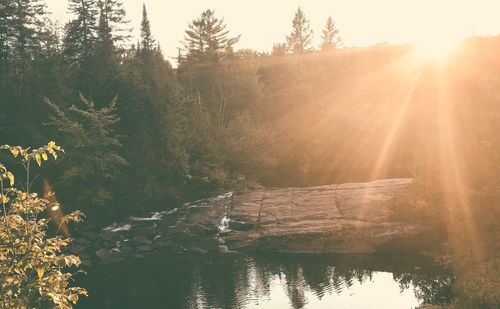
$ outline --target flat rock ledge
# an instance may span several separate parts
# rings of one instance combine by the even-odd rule
[[[75,240],[69,250],[82,257],[85,262],[96,260],[105,263],[122,261],[129,258],[140,258],[151,255],[221,252],[250,251],[277,253],[344,254],[391,252],[404,253],[425,250],[425,241],[432,238],[432,230],[426,227],[391,221],[390,209],[395,197],[411,185],[413,179],[389,179],[363,183],[352,183],[312,187],[276,188],[253,187],[242,193],[234,194],[230,192],[214,197],[185,204],[175,209],[146,214],[142,217],[132,217],[105,227],[83,226],[74,231]]]
[[[249,250],[302,253],[373,253],[380,249],[410,249],[415,240],[430,232],[426,227],[390,221],[390,207],[394,197],[412,183],[412,178],[379,180],[365,183],[352,183],[311,187],[289,188],[263,188],[239,195],[234,196],[230,215],[234,228],[225,239],[232,250]]]

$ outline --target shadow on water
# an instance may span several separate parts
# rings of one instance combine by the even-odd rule
[[[451,302],[453,278],[451,272],[431,266],[405,265],[401,263],[384,261],[381,257],[338,256],[255,255],[251,256],[235,254],[231,255],[176,256],[139,259],[113,264],[95,266],[88,274],[79,279],[79,283],[88,289],[91,296],[81,301],[78,308],[381,308],[414,308],[422,304],[446,304]]]

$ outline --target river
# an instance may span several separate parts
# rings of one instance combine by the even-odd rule
[[[453,299],[452,291],[453,277],[450,272],[428,265],[414,265],[404,262],[399,266],[396,258],[395,262],[384,261],[385,257],[373,258],[338,256],[260,255],[228,254],[178,254],[173,256],[132,259],[123,262],[97,265],[88,273],[79,277],[78,283],[88,289],[91,297],[81,300],[77,308],[262,308],[416,308],[423,304],[447,304]]]

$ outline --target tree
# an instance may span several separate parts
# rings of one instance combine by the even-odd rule
[[[22,80],[27,69],[35,54],[39,50],[40,41],[39,37],[42,29],[45,13],[45,5],[39,0],[3,0],[0,4],[0,69],[1,73],[7,72],[7,65],[15,66],[15,78]]]
[[[232,48],[239,40],[241,36],[229,37],[229,30],[226,30],[226,25],[223,18],[220,19],[215,16],[215,12],[211,10],[207,10],[202,13],[200,17],[192,21],[185,33],[184,44],[188,57],[200,61],[213,61],[217,62],[220,58],[221,53],[232,50]]]
[[[26,186],[23,191],[13,187],[15,180],[14,176],[4,165],[0,164],[0,203],[2,207],[0,211],[1,216],[0,233],[0,288],[1,292],[0,301],[0,306],[7,309],[22,308],[56,308],[69,309],[78,302],[79,296],[88,296],[86,290],[79,287],[70,287],[69,282],[72,278],[72,274],[67,268],[80,266],[80,259],[76,256],[64,254],[63,249],[70,243],[71,239],[59,236],[49,237],[47,233],[49,221],[42,216],[49,206],[57,208],[57,204],[51,204],[30,191],[30,172],[36,162],[40,167],[43,162],[48,160],[50,155],[57,159],[58,154],[63,150],[52,141],[46,145],[32,150],[18,146],[12,147],[8,145],[0,146],[0,149],[6,150],[21,161],[26,171]],[[77,211],[62,218],[60,225],[70,222],[80,222],[84,216],[81,212]]]
[[[183,186],[183,181],[187,171],[187,156],[184,151],[182,145],[184,134],[184,115],[178,110],[183,108],[178,97],[178,84],[175,76],[175,72],[168,61],[166,61],[158,49],[154,49],[146,54],[142,48],[139,54],[132,54],[123,63],[123,74],[128,76],[123,87],[121,107],[119,111],[122,122],[120,133],[126,136],[124,140],[124,157],[132,164],[126,177],[137,179],[137,183],[132,184],[128,190],[130,198],[147,207],[179,195],[175,191]]]
[[[96,0],[70,0],[69,7],[70,12],[77,16],[66,25],[65,45],[65,53],[68,58],[70,65],[76,65],[81,64],[89,60],[95,47],[97,35],[97,21],[99,14],[98,5]]]
[[[18,61],[29,59],[30,53],[37,49],[38,45],[38,40],[37,36],[39,27],[41,27],[43,15],[45,15],[45,4],[39,0],[18,0],[13,2],[14,4],[12,20],[13,24],[12,31],[13,29],[14,45],[14,55]]]
[[[339,30],[336,28],[335,23],[332,18],[333,17],[328,17],[325,27],[322,32],[321,36],[322,40],[321,49],[324,51],[332,50],[343,46],[343,42],[339,34]]]
[[[282,56],[286,55],[287,51],[287,47],[285,43],[275,43],[274,45],[273,43],[272,55],[275,56]]]
[[[40,108],[39,96],[46,94],[58,86],[59,77],[64,75],[55,76],[50,73],[61,70],[54,66],[49,69],[49,64],[58,52],[58,43],[50,29],[50,25],[44,24],[46,20],[45,7],[42,1],[34,0],[2,0],[0,6],[0,137],[4,142],[9,140],[14,142],[31,143],[39,136],[39,131],[35,129],[40,123],[39,116],[44,114],[44,109]],[[23,119],[24,125],[16,125],[19,119]],[[49,87],[43,88],[50,82]]]
[[[108,102],[118,95],[118,91],[121,83],[121,79],[119,66],[123,52],[121,44],[123,44],[129,37],[126,26],[128,22],[125,19],[125,12],[120,1],[112,0],[98,0],[100,14],[97,32],[96,45],[92,61],[94,74],[90,84],[90,94],[93,101],[99,103]]]
[[[145,4],[143,6],[143,14],[141,24],[141,34],[140,32],[141,38],[141,49],[144,53],[149,54],[153,51],[155,43],[155,40],[152,35],[150,23],[147,12]]]
[[[64,44],[64,53],[67,61],[73,72],[74,78],[74,86],[82,93],[86,95],[90,95],[92,79],[96,75],[93,71],[94,67],[92,61],[97,40],[97,35],[99,11],[97,0],[70,0],[69,9],[76,17],[66,25]]]
[[[115,0],[98,0],[98,5],[100,13],[99,18],[99,36],[101,40],[106,36],[111,39],[112,42],[119,45],[130,38],[130,30],[127,26],[129,22],[126,18],[126,13],[124,9],[121,1]]]
[[[311,45],[313,36],[313,32],[310,28],[309,21],[300,7],[299,7],[296,12],[292,23],[293,27],[291,34],[287,38],[287,46],[289,51],[295,54],[302,54],[313,49]]]
[[[0,66],[4,69],[11,53],[14,29],[13,21],[13,17],[15,9],[15,5],[13,0],[6,0],[0,2]]]
[[[59,186],[65,188],[68,195],[69,204],[88,205],[92,207],[86,211],[92,214],[96,211],[102,212],[107,210],[102,208],[108,205],[108,209],[118,193],[117,190],[116,181],[119,177],[121,169],[129,163],[118,153],[121,143],[113,133],[113,127],[119,120],[116,114],[116,100],[112,101],[109,105],[100,109],[96,109],[93,103],[81,96],[82,108],[73,105],[67,111],[49,100],[45,100],[52,112],[46,124],[55,128],[71,153],[64,158],[65,168],[61,175]]]

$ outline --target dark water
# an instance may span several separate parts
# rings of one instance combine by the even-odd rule
[[[414,308],[422,304],[448,304],[452,299],[451,287],[454,277],[448,272],[434,267],[413,265],[393,266],[399,263],[353,257],[322,257],[278,255],[272,256],[231,255],[214,255],[159,257],[134,260],[116,264],[98,265],[78,282],[89,290],[91,298],[82,300],[77,308],[385,308]]]

